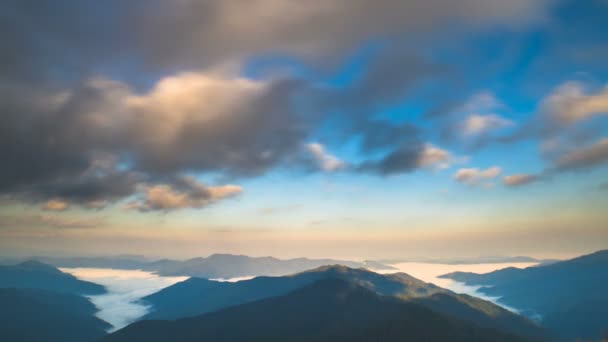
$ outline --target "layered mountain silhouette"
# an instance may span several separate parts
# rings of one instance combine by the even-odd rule
[[[547,265],[523,269],[509,268],[484,274],[456,272],[441,276],[472,285],[481,285],[480,291],[487,295],[499,297],[501,302],[522,310],[523,314],[540,319],[543,325],[558,335],[571,340],[584,339],[599,339],[603,336],[608,336],[608,257],[608,249],[576,258]]]
[[[364,267],[376,270],[385,270],[394,269],[393,267],[372,261],[359,262],[342,260],[297,258],[293,259],[279,259],[272,257],[251,257],[242,255],[222,254],[214,254],[207,257],[195,258],[183,261],[166,259],[150,261],[140,256],[94,257],[65,258],[35,257],[36,260],[59,267],[83,267],[129,269],[139,269],[153,272],[163,276],[188,276],[212,279],[217,278],[231,278],[247,276],[278,276],[292,274],[325,265],[339,264],[351,267]]]
[[[484,328],[470,322],[440,314],[417,303],[405,301],[396,297],[380,295],[358,283],[335,278],[319,280],[285,295],[252,302],[195,317],[169,321],[140,321],[105,337],[103,341],[110,342],[133,341],[256,341],[270,342],[275,341],[423,341],[476,341],[480,342],[529,341],[525,338],[492,329]]]
[[[101,294],[106,292],[105,288],[101,285],[90,282],[80,280],[69,274],[65,273],[54,267],[37,261],[27,261],[16,265],[0,266],[0,288],[30,288],[54,291],[64,293],[84,295],[90,295]]]
[[[74,342],[80,342],[93,341],[105,335],[110,325],[94,316],[97,308],[83,297],[77,295],[38,289],[24,288],[0,288],[0,341],[15,342],[47,342],[51,341]]]
[[[337,265],[322,267],[290,276],[278,277],[260,277],[235,283],[210,281],[206,279],[194,278],[173,285],[141,299],[152,306],[152,312],[143,319],[155,319],[170,320],[198,315],[229,307],[267,298],[283,295],[321,280],[328,279],[340,279],[365,288],[379,295],[390,296],[406,300],[450,317],[455,317],[472,322],[482,327],[498,329],[526,336],[541,338],[545,336],[545,332],[532,322],[484,300],[464,295],[459,295],[431,284],[422,281],[403,273],[383,275],[363,269],[355,269]]]

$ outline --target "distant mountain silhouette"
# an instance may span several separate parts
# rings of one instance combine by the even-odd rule
[[[573,340],[582,338],[587,339],[598,339],[608,331],[608,249],[577,258],[548,265],[528,268],[524,269],[508,268],[485,274],[481,274],[457,272],[441,276],[472,285],[479,285],[484,286],[479,290],[487,295],[500,297],[501,302],[519,309],[525,314],[531,317],[541,316],[542,324],[560,336]]]
[[[343,280],[330,278],[318,281],[285,295],[241,305],[191,318],[180,319],[175,321],[140,321],[105,337],[102,341],[111,342],[134,341],[187,341],[262,341],[266,342],[279,341],[329,341],[333,342],[348,341],[451,341],[504,342],[528,341],[524,338],[491,329],[481,328],[469,322],[442,315],[418,304],[401,300],[395,297],[381,296],[370,290],[354,283]]]
[[[130,269],[128,270],[145,269],[153,261],[142,256],[134,255],[117,255],[119,256],[96,257],[50,257],[36,256],[29,258],[31,259],[58,267],[77,268],[75,267],[94,268]]]
[[[110,325],[94,316],[96,309],[90,302],[81,296],[38,289],[1,288],[0,293],[0,341],[13,342],[82,342],[93,341],[105,335]]]
[[[107,292],[102,285],[80,280],[73,276],[63,272],[52,266],[36,261],[27,261],[16,265],[0,266],[0,288],[31,288],[55,291],[65,293],[87,295],[101,294]]]
[[[533,337],[545,337],[544,331],[528,320],[481,299],[456,294],[403,273],[383,275],[363,269],[354,269],[338,265],[322,267],[290,276],[278,277],[260,277],[235,283],[225,282],[217,282],[199,278],[192,278],[173,285],[142,299],[146,303],[152,305],[152,311],[143,319],[174,319],[193,316],[218,310],[224,308],[266,298],[283,295],[323,279],[342,279],[366,288],[381,295],[392,296],[410,300],[444,314],[472,321],[482,326],[499,329]]]
[[[35,259],[59,267],[84,267],[130,269],[141,269],[157,273],[164,276],[191,276],[205,278],[231,278],[247,276],[277,276],[291,274],[326,265],[338,264],[353,267],[364,267],[377,270],[385,270],[394,269],[393,267],[372,261],[359,262],[342,260],[297,258],[293,259],[279,259],[272,257],[251,257],[242,255],[220,254],[214,254],[204,258],[195,258],[183,261],[166,259],[154,261],[149,261],[142,257],[136,256],[60,258],[42,257],[35,257]]]

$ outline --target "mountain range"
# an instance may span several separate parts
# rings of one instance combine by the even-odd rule
[[[171,320],[208,313],[232,306],[283,295],[324,279],[341,279],[365,288],[379,295],[396,297],[423,306],[445,315],[473,322],[483,327],[496,329],[536,338],[546,337],[546,333],[534,323],[522,317],[481,299],[465,295],[460,295],[402,273],[383,275],[363,269],[355,269],[339,265],[321,267],[289,276],[277,277],[262,277],[236,282],[219,282],[198,278],[192,278],[168,287],[156,293],[143,298],[144,303],[149,304],[153,310],[143,319]]]
[[[170,321],[139,321],[102,339],[107,342],[138,341],[217,341],[295,341],[337,341],[451,341],[506,342],[529,341],[528,339],[492,329],[483,328],[471,322],[440,314],[421,305],[391,296],[383,296],[354,282],[332,278],[317,281],[284,295],[252,302],[194,317]]]
[[[67,257],[63,258],[49,257],[35,257],[31,259],[58,267],[80,267],[126,269],[140,269],[156,273],[162,276],[185,276],[198,277],[210,279],[219,278],[223,279],[248,276],[276,276],[292,274],[325,265],[339,264],[350,267],[363,267],[375,270],[394,270],[393,267],[374,261],[365,261],[361,262],[329,259],[310,259],[306,258],[282,259],[271,257],[251,257],[242,255],[222,254],[213,254],[207,257],[201,257],[184,260],[161,259],[152,261],[140,256],[94,257]]]
[[[51,341],[74,342],[93,341],[100,338],[106,334],[106,330],[110,328],[109,324],[95,316],[97,309],[84,297],[72,294],[31,288],[0,288],[0,341],[15,342],[46,342]]]
[[[192,341],[196,340],[231,341],[532,341],[600,341],[608,332],[608,293],[605,289],[608,282],[608,249],[565,261],[522,269],[508,268],[484,274],[454,272],[441,277],[480,287],[479,291],[521,311],[527,318],[479,298],[452,292],[403,273],[379,274],[364,268],[354,268],[341,265],[326,265],[285,276],[263,276],[236,282],[228,282],[192,277],[140,299],[151,310],[143,319],[105,337],[109,324],[95,317],[97,310],[86,297],[106,293],[104,286],[78,279],[52,266],[32,260],[13,265],[0,266],[0,341],[93,341],[103,337],[108,341]],[[250,268],[270,272],[279,268],[262,269],[265,258],[250,258],[239,256],[214,255],[208,258],[200,258],[213,265],[226,264],[244,265],[237,273]]]
[[[31,288],[81,295],[91,295],[102,294],[106,292],[105,288],[101,285],[90,282],[80,280],[73,276],[63,272],[52,266],[36,261],[26,261],[15,265],[10,265],[0,266],[0,288]]]
[[[457,272],[441,276],[471,285],[480,286],[479,291],[489,296],[500,297],[501,302],[521,310],[523,314],[541,321],[542,325],[569,340],[586,339],[596,340],[608,335],[608,249],[595,253],[547,265],[522,269],[508,268],[484,274]]]

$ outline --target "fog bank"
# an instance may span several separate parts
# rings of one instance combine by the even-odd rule
[[[404,262],[390,265],[398,269],[398,271],[392,270],[377,272],[385,274],[399,272],[403,272],[426,282],[429,282],[457,293],[467,294],[490,301],[504,308],[513,312],[519,313],[518,309],[506,305],[500,302],[500,297],[490,297],[478,291],[481,286],[470,286],[463,283],[448,279],[439,278],[439,276],[449,273],[458,271],[463,272],[486,273],[505,268],[511,267],[524,268],[536,265],[538,263],[495,263],[473,264],[442,264],[411,262]]]
[[[108,293],[101,295],[87,296],[98,309],[96,316],[114,326],[110,331],[115,331],[135,321],[149,312],[150,308],[138,301],[143,297],[156,292],[175,283],[188,279],[188,277],[163,277],[149,272],[138,270],[128,270],[93,268],[61,268],[61,271],[69,273],[80,279],[103,285],[107,288]]]

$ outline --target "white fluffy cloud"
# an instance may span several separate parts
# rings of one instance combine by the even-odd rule
[[[544,102],[544,111],[559,124],[571,124],[592,118],[599,115],[608,115],[608,86],[594,93],[590,93],[582,83],[571,81],[563,84],[556,89]]]
[[[240,186],[232,185],[212,186],[208,186],[190,177],[184,177],[176,184],[163,184],[148,186],[143,190],[142,198],[138,201],[133,202],[127,205],[127,209],[137,209],[143,211],[159,210],[164,211],[188,208],[203,208],[215,202],[241,194],[243,190]]]
[[[453,178],[457,181],[465,184],[472,185],[490,185],[489,181],[495,178],[500,175],[502,171],[500,167],[494,166],[486,169],[472,168],[461,168],[454,174]]]
[[[462,112],[465,116],[459,126],[460,133],[463,137],[470,138],[481,138],[486,137],[491,133],[506,127],[513,126],[514,122],[494,112],[507,107],[500,101],[499,101],[493,93],[489,91],[482,91],[475,94],[463,105]]]
[[[538,180],[539,176],[538,175],[530,174],[515,174],[513,175],[509,175],[504,177],[503,179],[503,183],[507,186],[512,187],[516,187],[525,185],[533,182],[537,180]]]
[[[424,147],[418,161],[419,166],[421,167],[437,169],[444,169],[449,167],[454,162],[452,154],[448,151],[427,143]]]

